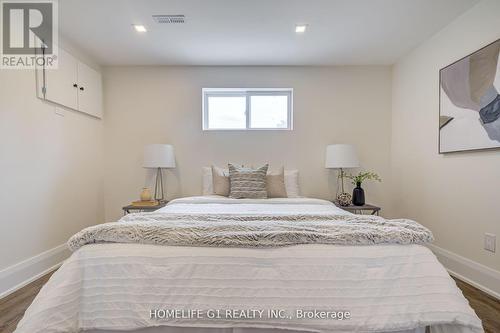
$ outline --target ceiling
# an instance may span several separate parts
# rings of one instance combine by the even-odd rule
[[[405,54],[448,24],[455,18],[473,6],[479,0],[140,0],[59,0],[59,27],[61,35],[80,47],[102,65],[345,65],[392,64]],[[184,14],[187,21],[183,24],[156,24],[152,18],[153,14]],[[308,30],[303,34],[295,34],[295,24],[308,23]],[[142,24],[149,30],[145,33],[137,33],[131,24]]]

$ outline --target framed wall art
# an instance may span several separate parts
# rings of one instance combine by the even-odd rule
[[[439,153],[443,153],[495,148],[500,148],[500,65],[499,61],[500,39],[467,56],[440,70],[439,127]]]

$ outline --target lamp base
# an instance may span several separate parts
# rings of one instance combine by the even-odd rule
[[[164,198],[163,179],[162,174],[162,170],[161,168],[157,168],[157,171],[155,183],[155,192],[154,199],[160,203],[161,203],[165,202]]]
[[[352,198],[350,194],[348,193],[339,193],[341,194],[337,195],[337,203],[341,206],[348,206],[350,205],[352,201],[351,200]]]

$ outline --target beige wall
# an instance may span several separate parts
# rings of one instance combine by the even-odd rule
[[[379,173],[384,180],[381,184],[367,184],[366,188],[369,201],[388,207],[390,137],[391,73],[390,67],[132,67],[113,67],[105,69],[105,204],[107,221],[115,220],[121,216],[121,207],[137,198],[146,178],[146,171],[141,167],[143,146],[150,143],[172,143],[176,149],[177,169],[166,172],[168,198],[201,194],[201,167],[212,163],[223,165],[230,161],[256,165],[269,161],[272,167],[284,166],[300,169],[300,181],[303,195],[331,199],[333,188],[333,172],[324,169],[325,145],[333,143],[352,143],[358,147],[361,161],[364,167]],[[201,92],[202,87],[294,87],[294,131],[202,131]]]
[[[495,254],[483,250],[483,237],[486,232],[500,235],[500,151],[469,152],[438,155],[438,145],[439,69],[463,57],[500,37],[500,27],[498,13],[500,13],[500,0],[487,0],[478,4],[436,35],[402,59],[394,67],[393,76],[392,143],[392,162],[394,210],[394,215],[411,217],[431,228],[436,238],[436,244],[444,249],[500,271],[500,250]]]
[[[0,246],[0,272],[8,267],[65,243],[72,234],[87,226],[103,222],[102,157],[102,121],[79,112],[62,109],[36,98],[35,73],[31,70],[0,70]],[[0,273],[0,293],[12,285],[2,281],[4,276]],[[18,269],[6,270],[5,274],[13,273]],[[74,54],[74,48],[68,45]],[[61,115],[56,114],[56,108]]]

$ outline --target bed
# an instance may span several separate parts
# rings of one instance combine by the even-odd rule
[[[155,213],[129,214],[118,222],[89,228],[74,236],[69,243],[73,253],[42,289],[18,325],[17,333],[85,332],[98,333],[125,332],[148,333],[277,333],[285,329],[291,332],[349,332],[450,333],[483,332],[481,322],[446,271],[429,249],[409,235],[394,241],[367,235],[367,228],[357,228],[361,241],[339,243],[322,229],[318,230],[307,224],[309,220],[333,218],[329,225],[344,224],[349,228],[358,223],[357,217],[324,200],[304,198],[268,199],[231,199],[214,195],[176,199]],[[300,232],[293,230],[292,237],[283,238],[280,230],[270,229],[259,243],[247,227],[248,223],[260,223],[259,228],[276,223],[281,228],[301,226]],[[232,238],[213,238],[210,243],[198,243],[207,236],[200,231],[210,222],[217,228],[225,224],[225,235],[235,232]],[[381,217],[362,217],[365,224],[389,223]],[[174,216],[179,220],[164,238],[163,225],[169,225]],[[245,224],[245,229],[227,229],[229,222]],[[186,235],[177,231],[188,225],[190,242],[185,242]],[[233,243],[231,239],[241,239],[243,246]],[[408,233],[426,230],[420,226]],[[282,246],[274,246],[269,240],[278,242]]]

